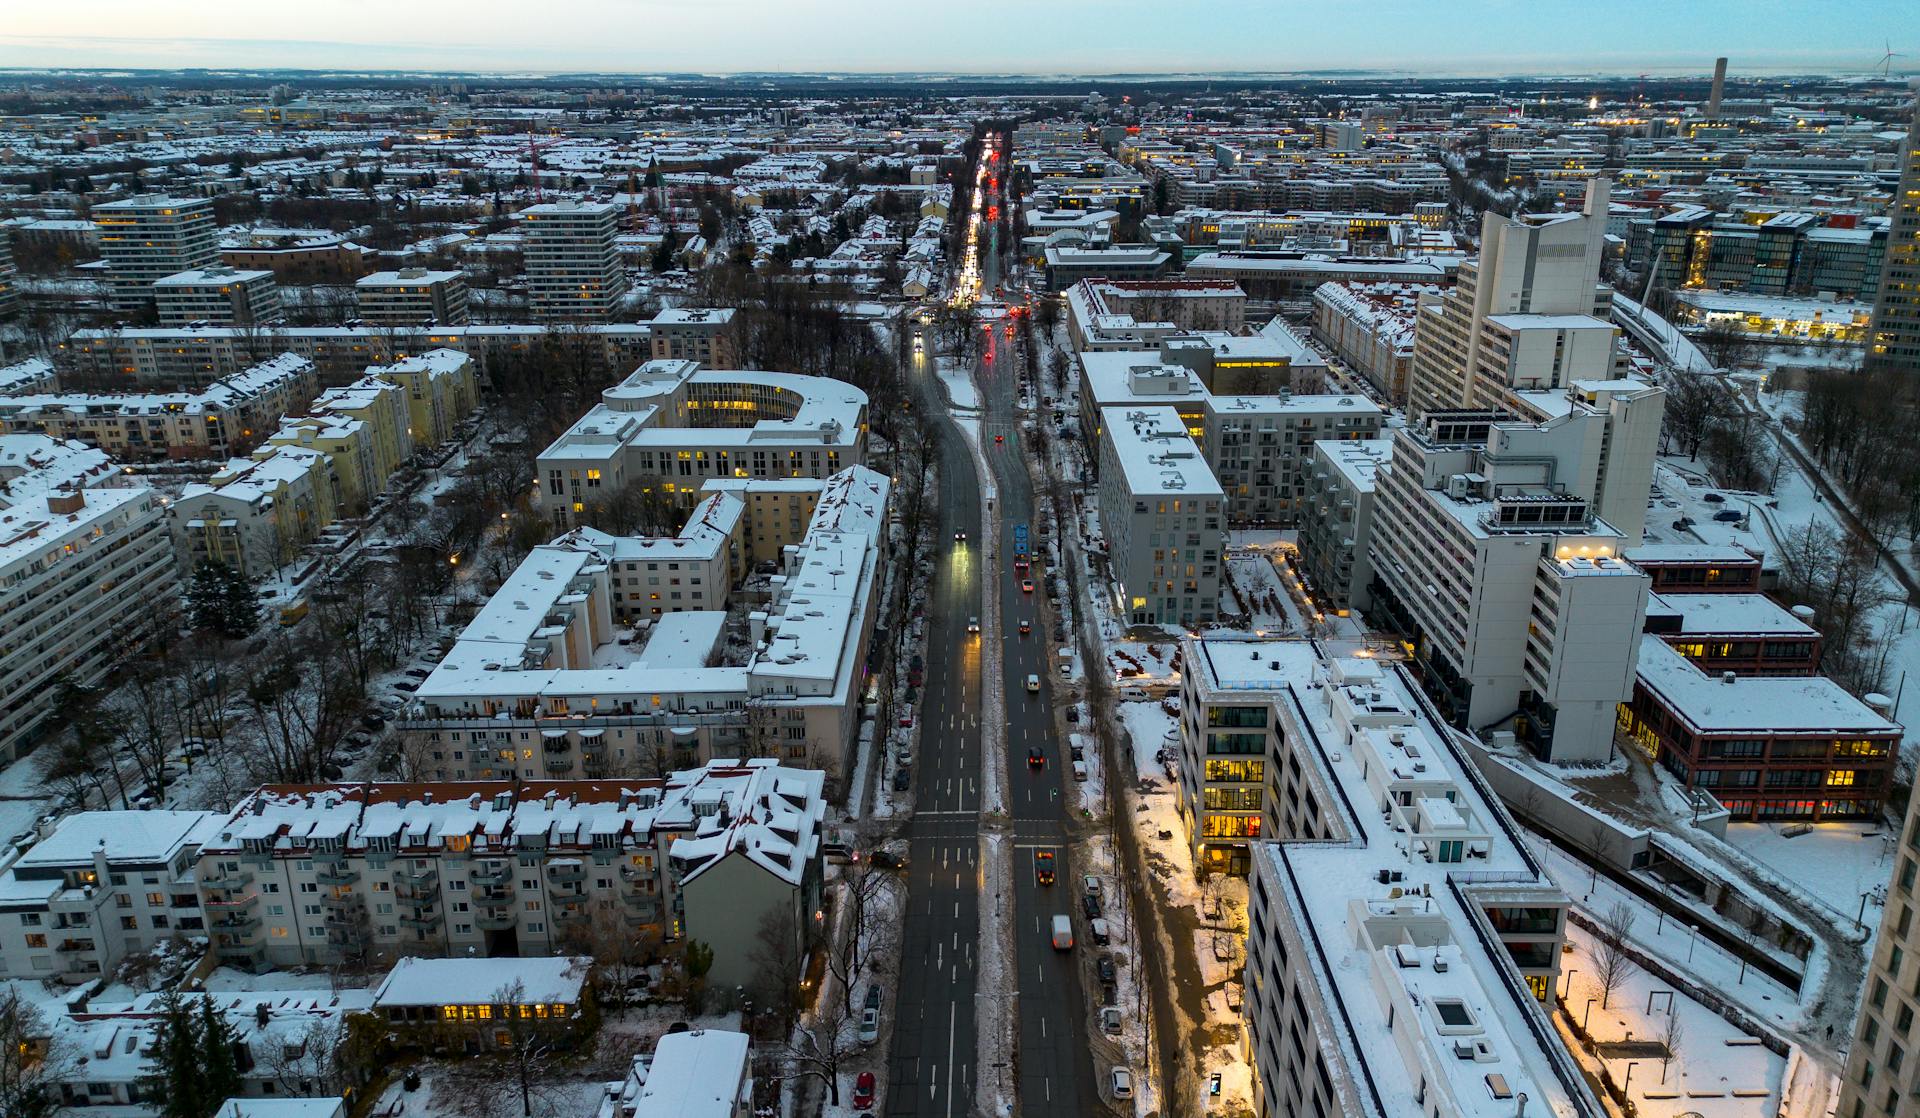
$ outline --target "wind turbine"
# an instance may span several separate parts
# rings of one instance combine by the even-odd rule
[[[1892,51],[1889,39],[1885,44],[1885,51],[1882,58],[1878,64],[1882,71],[1884,78],[1890,78],[1891,61],[1897,57],[1903,57],[1897,52]]]

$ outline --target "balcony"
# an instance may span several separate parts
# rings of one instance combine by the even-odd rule
[[[406,914],[399,917],[399,924],[412,928],[427,930],[438,928],[442,922],[443,918],[439,913]]]
[[[514,883],[514,868],[510,863],[494,867],[477,867],[469,873],[469,880],[476,887],[511,887]]]
[[[549,882],[556,885],[583,883],[587,872],[585,866],[576,861],[567,860],[550,863],[546,868]]]
[[[205,910],[211,915],[217,916],[229,913],[240,913],[251,909],[257,905],[259,899],[257,893],[248,893],[235,897],[230,897],[224,900],[207,900],[203,902]]]
[[[228,872],[215,869],[208,876],[202,876],[199,880],[201,885],[210,889],[226,891],[237,890],[253,883],[255,877],[250,871],[238,870]]]
[[[326,892],[321,895],[322,903],[330,909],[347,909],[355,907],[360,899],[358,894],[351,892]]]
[[[96,950],[96,946],[93,940],[71,939],[61,941],[57,946],[56,952],[66,954],[82,952],[92,952]]]
[[[512,907],[516,900],[511,890],[506,891],[476,891],[472,896],[472,901],[476,906],[495,909]]]
[[[517,914],[510,909],[500,911],[483,911],[476,915],[475,922],[479,928],[488,931],[500,931],[512,929],[517,925]]]
[[[549,755],[543,759],[543,769],[549,773],[570,773],[575,766],[574,760],[569,757]]]
[[[395,898],[398,903],[409,908],[418,909],[430,908],[440,903],[437,893],[402,890],[395,890]]]
[[[363,924],[357,913],[350,910],[340,909],[329,911],[325,914],[323,922],[328,929],[351,929]]]
[[[353,884],[359,880],[360,873],[343,863],[319,863],[315,871],[319,883],[330,886],[344,886]]]
[[[557,926],[575,926],[585,923],[588,917],[587,909],[580,906],[569,906],[551,910],[551,920]]]
[[[420,889],[427,889],[436,886],[438,882],[438,872],[435,868],[395,870],[394,883]]]
[[[249,935],[261,929],[262,921],[258,917],[236,913],[219,919],[210,920],[208,927],[215,932],[240,936]]]

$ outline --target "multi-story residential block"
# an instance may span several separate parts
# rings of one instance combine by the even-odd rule
[[[124,459],[141,460],[221,457],[250,450],[289,413],[304,409],[319,393],[313,363],[287,353],[221,379],[201,391],[162,393],[64,393],[52,391],[50,366],[47,380],[31,380],[29,390],[14,395],[10,387],[0,383],[0,423],[0,433],[41,433],[88,442]]]
[[[1562,389],[1575,380],[1612,380],[1616,360],[1615,329],[1606,320],[1612,290],[1599,284],[1609,193],[1605,179],[1593,179],[1581,211],[1510,218],[1491,211],[1484,215],[1480,257],[1461,266],[1458,284],[1439,300],[1423,299],[1418,312],[1408,405],[1415,415],[1428,410],[1502,406],[1507,391]]]
[[[763,483],[788,496],[794,482],[728,482],[697,506],[686,530],[676,539],[622,539],[583,529],[533,551],[471,622],[433,673],[420,686],[400,728],[422,760],[420,770],[438,780],[658,774],[721,756],[775,756],[841,773],[850,756],[883,552],[888,479],[858,466],[816,485],[817,498],[803,533],[790,535],[777,517],[748,531],[747,509]],[[732,663],[720,654],[723,614],[754,550],[781,556],[772,602],[747,617],[752,648]]]
[[[306,415],[284,419],[253,456],[267,459],[283,447],[299,447],[321,451],[331,460],[341,514],[354,515],[366,509],[374,498],[385,491],[390,478],[415,451],[411,422],[412,404],[408,389],[374,371],[351,385],[328,390],[317,397]]]
[[[103,329],[79,330],[60,348],[63,365],[94,373],[117,373],[140,380],[209,380],[241,370],[278,351],[289,351],[314,362],[323,384],[338,385],[360,378],[369,364],[386,364],[436,348],[453,348],[475,359],[479,376],[505,363],[536,357],[543,347],[558,343],[562,335],[556,325],[454,325],[411,330],[389,325],[277,327],[269,333],[232,327]],[[644,324],[591,324],[564,337],[600,373],[632,368],[650,355],[650,327]]]
[[[137,311],[154,303],[153,283],[178,273],[209,267],[219,262],[213,207],[210,199],[147,195],[93,206],[91,216],[98,228],[99,246],[109,274],[115,311]]]
[[[764,760],[722,761],[653,779],[332,785],[259,788],[214,826],[201,845],[197,874],[214,952],[222,962],[250,967],[325,963],[356,956],[548,956],[563,953],[592,922],[622,921],[637,934],[698,938],[715,949],[710,981],[732,986],[751,977],[753,944],[771,912],[787,911],[797,918],[796,956],[811,942],[822,877],[823,775]]]
[[[1233,281],[1176,279],[1136,281],[1099,279],[1081,281],[1065,292],[1069,335],[1076,351],[1151,348],[1167,335],[1194,330],[1222,331],[1237,334],[1245,327],[1245,293]]]
[[[370,377],[397,384],[405,391],[408,409],[407,433],[412,446],[424,448],[437,446],[454,437],[456,426],[478,407],[478,388],[471,359],[459,351],[442,348],[384,366],[371,366],[367,371]]]
[[[746,1033],[707,1029],[663,1035],[651,1055],[635,1055],[626,1080],[609,1086],[595,1118],[751,1118],[754,1113],[754,1087],[751,1039]]]
[[[567,528],[589,506],[632,484],[691,503],[707,480],[719,478],[825,478],[864,461],[867,429],[866,394],[843,382],[794,374],[740,371],[702,371],[695,361],[649,361],[602,395],[602,400],[538,456],[536,469],[541,488],[538,500],[558,528]]]
[[[199,897],[192,875],[200,845],[221,817],[216,813],[193,811],[121,811],[83,811],[61,817],[0,875],[0,977],[84,984],[111,974],[122,959],[178,937],[192,938],[205,936]]]
[[[653,359],[691,360],[711,369],[732,369],[739,365],[739,345],[735,323],[736,311],[731,308],[669,308],[659,312],[650,322]]]
[[[1619,558],[1629,539],[1595,512],[1592,501],[1575,488],[1588,449],[1576,425],[1514,423],[1498,412],[1433,412],[1395,432],[1392,459],[1379,468],[1371,542],[1375,615],[1409,636],[1423,680],[1454,724],[1479,730],[1518,716],[1515,730],[1544,760],[1603,759],[1611,752],[1614,707],[1631,696],[1637,644],[1646,610],[1648,577]]]
[[[1241,723],[1225,733],[1266,739],[1263,836],[1246,848],[1251,869],[1242,1046],[1254,1070],[1255,1114],[1505,1115],[1536,1106],[1546,1113],[1593,1118],[1606,1114],[1549,1021],[1570,901],[1536,860],[1461,744],[1401,669],[1368,658],[1322,661],[1306,642],[1197,641],[1186,644],[1189,665],[1203,665],[1213,694],[1201,708],[1183,707],[1183,732],[1197,748],[1204,718]]]
[[[190,483],[165,511],[181,569],[190,572],[207,563],[225,564],[249,579],[259,579],[292,561],[340,513],[341,487],[332,458],[320,449],[281,445],[262,457],[233,459],[203,483]]]
[[[1371,439],[1359,441],[1316,440],[1311,461],[1305,476],[1298,535],[1299,568],[1304,572],[1317,599],[1333,610],[1367,609],[1371,603],[1370,588],[1373,580],[1370,547],[1377,468],[1391,456],[1391,439]]]
[[[1307,300],[1322,285],[1331,282],[1358,284],[1434,285],[1449,284],[1463,267],[1463,256],[1457,252],[1424,252],[1403,256],[1330,256],[1323,251],[1296,250],[1203,253],[1188,263],[1185,274],[1195,278],[1233,279],[1252,299]]]
[[[601,322],[611,317],[628,285],[616,246],[618,207],[612,203],[567,201],[535,205],[523,210],[525,241],[522,255],[535,315],[547,320]]]
[[[6,366],[0,366],[0,395],[10,395],[49,392],[57,386],[56,371],[52,363],[43,358],[34,357],[22,360]]]
[[[1069,245],[1049,245],[1044,252],[1045,283],[1049,291],[1060,291],[1082,281],[1091,279],[1150,280],[1159,277],[1168,269],[1172,254],[1152,244],[1118,244],[1099,247]]]
[[[1730,670],[1709,673],[1659,635],[1642,637],[1632,701],[1619,712],[1620,728],[1685,785],[1709,790],[1736,819],[1878,817],[1890,789],[1902,728],[1824,676],[1745,676]]]
[[[0,321],[13,317],[19,311],[19,293],[17,287],[17,273],[11,245],[11,235],[8,230],[0,229]]]
[[[1320,439],[1361,440],[1375,437],[1384,414],[1380,407],[1357,395],[1293,394],[1282,386],[1265,395],[1222,393],[1208,386],[1224,377],[1246,375],[1247,370],[1222,370],[1219,366],[1240,360],[1230,350],[1223,360],[1208,339],[1179,336],[1168,338],[1159,353],[1089,352],[1081,354],[1081,425],[1092,459],[1104,469],[1104,446],[1114,414],[1144,407],[1172,407],[1197,444],[1227,499],[1227,517],[1232,524],[1290,526],[1299,522],[1311,445]],[[1270,371],[1276,377],[1284,371],[1285,362]]]
[[[1098,504],[1110,559],[1113,590],[1121,613],[1133,623],[1190,626],[1213,620],[1219,613],[1220,577],[1225,558],[1225,495],[1177,411],[1170,407],[1107,408],[1104,417]]]
[[[63,678],[85,687],[99,683],[122,658],[137,652],[168,625],[177,599],[178,576],[160,502],[150,487],[126,480],[104,452],[41,435],[0,435],[0,573],[0,631],[10,636],[0,660],[0,758],[10,759],[38,740],[44,728],[62,724],[55,683]]]
[[[422,327],[467,324],[470,316],[468,290],[464,274],[458,271],[409,268],[370,274],[355,281],[356,308],[360,318],[369,323]]]
[[[1920,1113],[1920,1096],[1913,1064],[1908,1061],[1910,1026],[1920,1007],[1920,919],[1916,919],[1916,880],[1920,878],[1920,797],[1910,797],[1902,826],[1877,936],[1871,940],[1866,977],[1834,1111],[1837,1118],[1911,1118]]]
[[[1442,289],[1433,285],[1324,283],[1315,289],[1312,302],[1312,335],[1395,404],[1405,404],[1413,356],[1416,311],[1420,300],[1441,298]]]
[[[279,322],[283,316],[280,293],[272,271],[259,270],[238,271],[220,263],[173,274],[154,281],[153,288],[161,326],[184,326],[192,324],[231,326],[260,326]]]

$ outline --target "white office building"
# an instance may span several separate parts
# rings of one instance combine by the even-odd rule
[[[220,261],[211,199],[147,195],[93,206],[91,216],[98,229],[99,247],[112,284],[114,309],[122,312],[138,310],[154,301],[153,283],[181,272],[213,266]]]
[[[409,268],[372,273],[355,281],[356,312],[363,321],[376,324],[418,327],[467,324],[470,316],[468,287],[461,271]]]
[[[273,272],[266,270],[240,270],[218,264],[177,273],[155,281],[153,289],[161,325],[174,327],[195,324],[229,326],[263,326],[279,322],[283,316],[281,298]]]
[[[1097,504],[1110,558],[1110,574],[1117,612],[1134,624],[1189,626],[1213,620],[1219,613],[1220,580],[1227,538],[1225,531],[1225,496],[1176,409],[1164,406],[1106,409]]]

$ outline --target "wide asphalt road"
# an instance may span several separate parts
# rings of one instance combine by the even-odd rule
[[[941,524],[934,544],[935,574],[927,609],[929,625],[919,744],[913,775],[915,809],[909,828],[908,902],[886,1092],[880,1101],[886,1115],[944,1118],[972,1113],[977,1047],[975,1006],[980,880],[979,866],[981,638],[967,631],[968,620],[981,614],[978,551],[980,526],[979,485],[973,459],[958,431],[948,422],[941,446]],[[928,361],[916,358],[914,375],[931,377]],[[955,542],[955,531],[966,531],[966,543]]]

